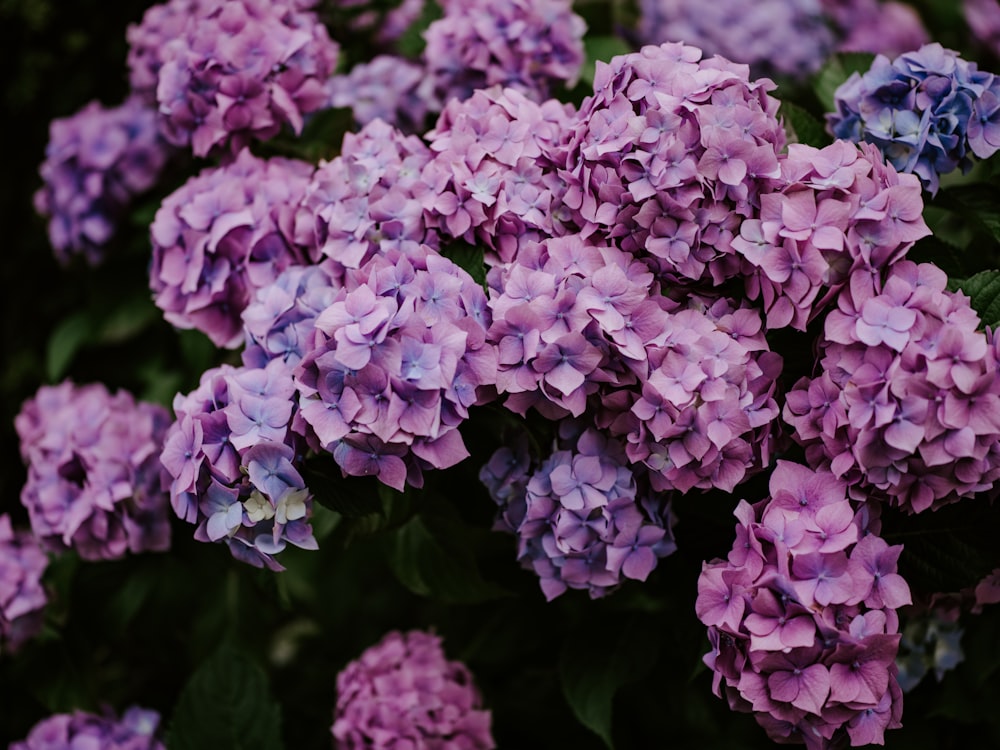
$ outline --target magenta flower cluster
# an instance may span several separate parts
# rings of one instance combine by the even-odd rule
[[[556,86],[565,85],[570,88],[575,84],[584,61],[583,37],[586,27],[582,18],[573,12],[570,0],[442,0],[443,17],[431,23],[424,33],[426,44],[423,54],[428,74],[435,81],[435,95],[445,104],[451,98],[466,99],[476,90],[498,85],[513,88],[538,101],[547,100]]]
[[[469,456],[458,427],[469,415],[469,407],[491,400],[496,373],[496,354],[485,341],[489,318],[485,294],[467,273],[448,259],[420,245],[411,252],[386,250],[356,270],[349,270],[332,303],[315,319],[316,344],[294,371],[301,401],[295,428],[308,435],[314,448],[330,451],[346,476],[374,475],[383,483],[402,491],[405,485],[422,486],[424,469],[449,467]]]
[[[314,168],[308,163],[276,157],[265,161],[244,150],[231,164],[206,169],[164,199],[150,228],[153,251],[149,282],[157,303],[170,323],[184,329],[195,328],[205,333],[217,346],[236,348],[244,341],[240,316],[256,290],[272,283],[286,266],[306,263],[306,252],[294,243],[295,209],[304,194]]]
[[[31,729],[26,739],[10,744],[10,750],[167,750],[157,736],[160,720],[159,714],[154,710],[131,707],[120,718],[110,713],[101,715],[79,711],[69,714],[56,714],[41,721]]]
[[[835,92],[836,111],[827,115],[828,126],[835,137],[875,144],[898,171],[916,173],[931,195],[937,192],[940,176],[960,168],[965,171],[972,167],[970,153],[982,159],[988,158],[1000,148],[1000,78],[978,69],[975,63],[964,60],[955,52],[934,43],[892,59],[878,54],[867,73],[853,73]]]
[[[617,589],[625,579],[645,581],[661,558],[675,551],[669,503],[651,491],[648,484],[630,466],[622,443],[590,428],[581,431],[579,425],[571,420],[560,423],[560,435],[550,455],[533,467],[524,449],[500,448],[481,471],[480,477],[500,507],[496,528],[517,535],[517,556],[523,567],[536,573],[542,591],[549,602],[570,588],[587,590],[591,598],[600,598]]]
[[[337,750],[387,750],[402,748],[414,750],[490,750],[496,746],[491,734],[491,712],[483,709],[481,698],[467,667],[460,662],[447,660],[438,636],[424,631],[394,632],[389,633],[378,643],[364,651],[358,659],[348,664],[337,676],[337,699],[332,732]]]
[[[856,511],[847,496],[847,485],[825,470],[816,471],[780,460],[770,478],[770,497],[752,506],[742,500],[736,510],[736,538],[727,559],[704,564],[699,580],[695,612],[708,629],[712,650],[704,660],[714,672],[714,690],[726,697],[734,710],[752,712],[771,738],[779,742],[804,742],[807,748],[823,749],[840,740],[855,746],[883,742],[884,730],[899,727],[903,697],[897,682],[895,659],[900,640],[897,608],[912,602],[908,585],[896,571],[901,546],[891,546],[878,536],[865,506]]]
[[[157,405],[136,400],[124,390],[111,395],[102,384],[78,386],[68,380],[56,386],[42,386],[34,397],[25,402],[15,420],[21,454],[28,467],[28,477],[20,497],[28,512],[33,534],[50,551],[76,550],[84,560],[121,559],[127,552],[164,551],[171,545],[167,497],[160,487],[159,451],[170,420],[167,410]]]
[[[838,141],[822,149],[792,143],[780,163],[782,173],[773,190],[760,196],[760,216],[743,221],[731,246],[751,267],[746,269],[748,298],[762,301],[769,330],[790,326],[800,330],[829,306],[854,271],[869,272],[884,268],[901,259],[915,241],[931,233],[922,219],[923,203],[920,181],[911,174],[899,174],[883,161],[875,146],[863,143],[860,150],[850,142]]]
[[[155,184],[170,156],[170,148],[159,134],[155,112],[133,97],[116,107],[106,108],[94,100],[72,116],[52,120],[45,160],[38,169],[44,185],[33,195],[36,212],[48,219],[48,235],[57,258],[65,264],[78,253],[92,263],[103,261],[105,246],[113,237],[125,211],[136,196],[148,190]]]
[[[296,134],[301,132],[305,116],[329,105],[324,85],[336,66],[339,50],[315,15],[286,0],[173,0],[165,7],[157,6],[149,10],[142,23],[129,29],[131,79],[134,88],[147,96],[154,91],[164,135],[176,146],[190,147],[197,156],[228,150],[235,154],[254,140],[269,140],[288,124]]]
[[[855,275],[826,319],[818,375],[799,380],[787,395],[783,416],[806,451],[810,466],[828,468],[861,495],[881,499],[912,512],[922,512],[989,489],[1000,476],[1000,380],[997,375],[1000,355],[993,337],[977,330],[981,322],[964,295],[945,291],[946,275],[932,264],[895,263],[882,284],[867,274]]]
[[[14,530],[9,515],[3,513],[0,517],[0,643],[1,653],[17,650],[25,641],[38,634],[42,628],[44,609],[48,601],[47,593],[42,584],[42,577],[48,565],[48,557],[30,531]]]
[[[779,177],[778,151],[784,146],[785,134],[776,117],[778,102],[767,94],[774,86],[768,79],[748,80],[748,68],[717,57],[702,60],[701,50],[678,43],[669,43],[598,63],[593,94],[580,107],[568,147],[564,176],[570,185],[563,202],[579,214],[580,232],[618,241],[623,250],[643,256],[659,277],[678,283],[709,280],[717,284],[740,273],[740,262],[731,245],[743,218],[753,217],[759,206],[759,195],[769,189],[770,180]]]
[[[317,549],[309,521],[313,501],[298,468],[301,461],[301,440],[289,428],[296,406],[295,389],[288,366],[278,357],[261,368],[222,366],[205,372],[196,391],[175,397],[173,407],[176,417],[167,434],[161,458],[169,485],[171,506],[178,517],[197,526],[194,535],[198,541],[226,543],[234,557],[258,567],[280,570],[284,569],[273,557],[289,544],[306,549]]]

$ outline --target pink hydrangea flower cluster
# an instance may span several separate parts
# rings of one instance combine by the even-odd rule
[[[908,585],[896,571],[901,546],[889,546],[868,523],[868,509],[855,510],[847,495],[847,485],[825,470],[816,471],[780,460],[770,478],[770,498],[754,505],[741,501],[736,510],[736,538],[727,559],[705,563],[698,581],[697,616],[708,628],[713,650],[705,656],[705,663],[715,672],[714,691],[725,696],[734,710],[752,712],[771,738],[779,742],[804,742],[808,748],[828,748],[838,741],[849,741],[850,745],[883,744],[884,730],[899,727],[903,704],[894,660],[900,643],[898,608],[912,602]]]
[[[434,157],[423,172],[422,181],[429,186],[431,197],[426,203],[429,219],[436,223],[441,234],[485,247],[487,263],[507,262],[513,259],[522,245],[571,232],[577,222],[561,201],[567,185],[556,171],[564,159],[562,141],[574,122],[572,107],[550,99],[539,105],[516,90],[496,87],[478,91],[466,100],[450,100],[427,138]]]
[[[295,425],[318,447],[330,452],[346,476],[373,475],[386,484],[402,491],[405,485],[422,486],[424,469],[449,467],[469,456],[458,427],[469,415],[469,407],[491,400],[496,376],[496,351],[485,342],[489,316],[484,292],[465,271],[446,258],[424,247],[407,254],[392,250],[376,256],[358,270],[350,271],[333,301],[317,318],[315,347],[302,359],[295,373],[301,407]]]
[[[443,750],[447,748],[466,750],[491,750],[496,747],[491,732],[491,712],[482,708],[482,698],[467,667],[460,662],[447,660],[438,636],[423,631],[397,632],[393,631],[350,663],[337,675],[337,698],[332,732],[337,750],[387,750],[406,747],[415,750]]]
[[[26,739],[10,744],[10,750],[110,750],[166,750],[165,746],[156,736],[161,718],[156,711],[131,706],[120,718],[110,713],[101,715],[79,711],[69,714],[56,714],[41,721],[31,729]]]
[[[718,57],[702,60],[701,50],[678,43],[667,43],[597,64],[593,95],[582,103],[571,139],[564,176],[570,185],[564,202],[580,215],[582,233],[618,240],[624,250],[641,255],[660,278],[679,283],[708,280],[717,284],[740,273],[740,261],[731,245],[742,219],[756,215],[760,194],[770,189],[771,180],[780,176],[778,152],[784,145],[785,134],[776,117],[778,102],[767,94],[774,86],[768,79],[749,80],[748,68]]]
[[[328,260],[327,269],[339,283],[348,269],[358,269],[378,253],[394,249],[407,253],[422,245],[439,246],[437,235],[425,217],[428,188],[421,180],[421,172],[432,156],[427,147],[417,136],[406,136],[385,122],[376,119],[356,134],[349,133],[344,136],[340,156],[317,167],[297,210],[295,236],[298,242],[309,248],[314,260]]]
[[[186,395],[177,394],[172,405],[177,419],[169,428],[160,459],[170,491],[170,502],[177,516],[197,526],[194,535],[198,541],[226,543],[234,557],[258,567],[280,570],[284,569],[273,557],[289,544],[306,549],[317,549],[309,521],[313,500],[297,467],[301,460],[301,439],[288,428],[296,407],[295,387],[288,367],[279,357],[262,368],[222,366],[204,372],[198,388]]]
[[[538,101],[546,100],[557,85],[574,86],[584,61],[583,36],[586,30],[585,21],[573,12],[570,0],[442,0],[443,17],[431,23],[424,33],[426,45],[423,55],[430,76],[435,80],[435,94],[443,103],[452,98],[467,99],[475,90],[497,85],[513,88]]]
[[[581,431],[578,424],[570,420],[560,424],[560,435],[551,454],[533,468],[523,450],[500,448],[479,474],[500,508],[496,528],[517,535],[517,556],[523,567],[535,571],[546,599],[551,601],[569,588],[587,590],[591,598],[600,598],[617,589],[627,579],[645,581],[661,558],[675,551],[669,503],[654,494],[630,465],[623,444],[590,427]]]
[[[842,140],[822,149],[792,143],[781,163],[781,176],[773,190],[760,196],[760,216],[744,220],[731,246],[750,266],[745,268],[748,298],[762,300],[769,330],[790,326],[802,330],[833,301],[853,271],[885,268],[902,258],[915,241],[931,233],[922,218],[923,204],[921,183],[915,175],[898,173],[891,165],[886,165],[877,149],[869,144],[856,145]]]
[[[4,651],[15,651],[26,641],[40,632],[43,622],[43,610],[49,600],[42,582],[42,577],[48,565],[48,558],[38,542],[30,532],[13,529],[9,515],[3,513],[0,517],[0,645]]]
[[[1000,353],[993,337],[977,330],[980,320],[963,294],[945,291],[946,275],[933,265],[902,261],[890,270],[883,285],[867,274],[856,274],[839,297],[837,309],[828,314],[820,346],[822,357],[816,378],[801,378],[787,395],[783,418],[794,428],[796,440],[806,447],[806,457],[812,467],[827,467],[861,496],[876,497],[911,512],[922,512],[989,489],[1000,476]]]
[[[176,146],[189,147],[199,156],[228,149],[235,154],[252,141],[272,138],[287,124],[298,134],[302,130],[304,116],[329,105],[324,86],[335,67],[340,50],[313,13],[284,0],[174,0],[165,8],[150,9],[140,24],[129,29],[131,79],[139,91],[154,89],[164,135]]]
[[[58,260],[66,264],[74,254],[82,254],[91,263],[100,262],[104,256],[104,247],[113,236],[124,213],[134,197],[150,189],[156,182],[169,158],[171,149],[159,134],[155,112],[133,97],[116,107],[106,108],[94,100],[70,117],[56,119],[51,122],[45,160],[38,169],[44,184],[33,196],[36,212],[49,219],[48,235]]]
[[[426,120],[431,112],[439,112],[441,108],[433,93],[433,80],[427,75],[423,66],[398,56],[385,54],[376,56],[369,61],[356,64],[345,74],[333,76],[327,83],[331,107],[351,108],[355,124],[362,126],[379,119],[406,133],[424,133]]]
[[[24,404],[15,419],[21,454],[28,467],[28,478],[20,497],[28,511],[32,532],[47,549],[59,552],[73,548],[86,560],[120,559],[128,552],[163,551],[171,546],[167,497],[160,487],[159,453],[170,418],[164,407],[136,400],[124,390],[111,395],[102,383],[78,386],[67,380],[57,386],[44,386]]]
[[[150,229],[153,252],[149,281],[157,303],[170,323],[184,329],[195,328],[205,333],[217,346],[235,348],[244,341],[240,315],[257,290],[273,282],[286,266],[306,263],[306,252],[293,242],[296,206],[305,194],[314,167],[304,162],[280,158],[262,160],[244,150],[230,165],[205,169],[163,200]]]

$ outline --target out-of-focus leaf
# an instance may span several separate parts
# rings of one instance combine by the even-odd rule
[[[86,312],[79,312],[65,319],[56,327],[49,338],[46,357],[46,371],[50,381],[56,381],[62,379],[76,354],[83,348],[94,341],[96,326],[92,315]]]
[[[970,297],[970,305],[979,315],[984,326],[989,326],[995,329],[1000,325],[1000,271],[996,270],[983,271],[965,279],[950,279],[948,287],[953,291],[960,290]]]
[[[979,226],[996,241],[1000,243],[1000,189],[985,182],[942,189],[934,198],[935,203],[958,213]]]
[[[789,101],[783,101],[780,106],[778,114],[783,119],[786,129],[790,132],[793,141],[818,148],[829,145],[833,139],[826,133],[824,124],[804,108]]]
[[[153,303],[148,293],[143,293],[126,297],[113,307],[104,318],[94,341],[100,344],[114,344],[129,340],[160,319],[162,313]]]
[[[400,55],[413,59],[418,58],[423,52],[425,46],[424,33],[432,22],[442,17],[443,12],[438,2],[431,1],[424,4],[420,17],[404,32],[396,43],[396,47]]]
[[[846,52],[832,55],[813,80],[813,90],[827,113],[836,111],[835,102],[835,91],[855,72],[863,73],[869,69],[875,56],[871,53],[855,52]]]
[[[608,35],[606,36],[588,36],[584,39],[585,61],[580,75],[581,81],[589,85],[593,85],[596,69],[596,61],[607,62],[614,57],[632,52],[631,47],[618,36]]]
[[[314,501],[346,518],[354,519],[377,513],[382,514],[382,503],[379,492],[379,481],[373,477],[343,477],[338,466],[329,461],[320,466],[318,461],[311,461],[303,467],[301,472],[306,485],[312,493]]]

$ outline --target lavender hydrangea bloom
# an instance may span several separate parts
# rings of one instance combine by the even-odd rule
[[[922,512],[989,489],[1000,476],[1000,355],[994,335],[977,331],[980,321],[964,294],[945,291],[946,275],[933,265],[903,261],[892,267],[884,281],[867,273],[855,274],[826,318],[819,375],[800,379],[788,394],[782,417],[794,428],[794,438],[804,446],[810,466],[828,468],[861,496],[881,499],[911,512]]]
[[[424,133],[427,116],[442,109],[433,92],[433,81],[422,66],[403,58],[390,55],[378,55],[369,61],[357,64],[346,74],[334,76],[327,82],[331,107],[351,108],[355,124],[362,126],[379,119],[406,133]]]
[[[173,403],[176,420],[169,429],[160,458],[170,490],[170,502],[178,518],[196,525],[195,540],[226,543],[234,557],[258,567],[280,570],[284,569],[273,557],[289,544],[305,549],[317,549],[310,524],[312,498],[299,471],[303,446],[300,437],[288,429],[296,408],[295,389],[288,366],[278,357],[259,368],[222,366],[205,372],[197,389],[188,395],[178,394]]]
[[[244,150],[230,165],[203,170],[164,200],[150,229],[153,251],[149,282],[157,303],[170,323],[180,328],[202,330],[217,346],[235,348],[244,342],[240,315],[257,290],[273,282],[287,266],[306,263],[306,252],[294,243],[295,210],[305,193],[313,168],[305,162],[278,158],[263,161]]]
[[[36,539],[28,532],[13,529],[9,515],[4,514],[0,516],[0,643],[4,650],[14,651],[40,631],[43,623],[43,610],[49,599],[41,581],[48,564],[48,558]]]
[[[116,107],[106,109],[94,100],[72,116],[52,120],[45,160],[39,169],[44,185],[34,194],[34,205],[38,213],[48,218],[48,235],[59,262],[67,263],[74,254],[82,254],[91,264],[103,260],[104,247],[113,236],[125,210],[135,196],[151,188],[156,182],[172,151],[158,132],[155,112],[133,97]]]
[[[986,158],[1000,148],[1000,80],[959,57],[957,53],[934,43],[891,60],[878,54],[868,72],[854,74],[835,91],[836,112],[827,114],[828,127],[837,138],[874,143],[898,171],[916,173],[931,195],[937,192],[940,176],[960,168],[966,172],[971,166],[970,151],[980,158]]]
[[[174,0],[166,9],[148,12],[139,26],[130,29],[132,79],[139,90],[148,91],[154,78],[156,99],[164,134],[175,146],[190,147],[197,156],[228,149],[235,155],[253,139],[268,140],[288,124],[296,133],[301,132],[304,116],[328,105],[324,84],[335,68],[339,50],[315,15],[285,0]]]
[[[877,0],[822,0],[823,9],[836,29],[838,38],[836,46],[837,50],[877,53],[894,57],[919,48],[931,40],[918,13],[912,6],[900,2]]]
[[[789,326],[802,330],[835,299],[854,271],[874,273],[903,258],[914,242],[930,233],[922,217],[923,202],[920,181],[912,174],[898,174],[891,165],[884,165],[880,152],[870,144],[862,144],[860,150],[852,143],[839,141],[822,149],[792,143],[781,160],[781,176],[771,192],[762,195],[759,217],[745,220],[731,246],[744,260],[748,298],[762,300],[769,330]]]
[[[78,711],[71,714],[57,714],[43,720],[34,726],[25,740],[12,743],[10,750],[121,750],[166,750],[165,746],[156,736],[160,721],[160,715],[154,710],[131,707],[119,718],[111,713],[100,715]]]
[[[550,455],[533,467],[523,447],[499,449],[479,474],[500,508],[495,528],[518,536],[517,556],[524,568],[535,571],[546,599],[551,601],[569,588],[587,590],[591,598],[600,598],[617,589],[627,579],[645,581],[661,558],[675,551],[669,502],[656,498],[642,472],[631,468],[622,443],[590,428],[581,431],[579,423],[567,420],[560,425],[560,437]]]
[[[717,285],[740,272],[740,262],[731,245],[743,219],[752,216],[759,207],[759,195],[769,189],[770,180],[780,176],[778,154],[786,139],[776,116],[778,102],[767,94],[774,84],[766,79],[750,82],[748,68],[717,57],[704,60],[698,48],[675,43],[644,47],[640,52],[613,58],[609,65],[598,62],[593,95],[583,102],[570,143],[563,175],[570,185],[563,202],[580,215],[580,232],[619,241],[622,248],[643,258],[660,278],[677,284],[705,280]]]
[[[28,467],[28,476],[20,501],[27,507],[33,533],[47,549],[58,551],[74,548],[85,560],[121,559],[127,552],[162,551],[170,547],[167,495],[160,490],[160,472],[157,458],[169,421],[168,411],[157,405],[136,401],[124,390],[111,395],[102,384],[77,386],[67,380],[58,386],[42,386],[33,398],[24,403],[14,422],[21,442],[21,454]]]
[[[995,0],[962,0],[962,10],[969,28],[975,38],[995,56],[1000,56],[1000,4]]]
[[[446,748],[461,748],[465,750],[491,750],[496,746],[491,734],[491,712],[482,708],[482,701],[468,668],[459,661],[447,661],[438,636],[423,631],[411,631],[406,633],[391,632],[343,669],[337,676],[337,699],[332,732],[337,750],[369,750],[407,747],[413,750],[442,750]]]
[[[885,730],[899,727],[903,701],[894,660],[900,643],[898,608],[911,602],[909,587],[895,569],[901,546],[890,547],[866,521],[870,516],[865,508],[855,509],[847,495],[847,484],[830,474],[779,460],[770,480],[770,497],[752,506],[742,500],[734,513],[737,518],[736,539],[727,559],[705,563],[698,581],[697,616],[708,628],[712,650],[704,660],[714,672],[714,690],[735,710],[752,712],[771,738],[779,742],[800,741],[818,750],[843,740],[854,746],[882,742]]]
[[[377,255],[358,270],[348,270],[344,285],[316,321],[315,347],[302,359],[295,373],[301,406],[295,428],[307,435],[315,448],[330,451],[346,476],[374,475],[384,483],[402,491],[405,485],[421,486],[424,468],[447,468],[469,455],[457,427],[469,416],[469,407],[490,401],[496,376],[496,353],[485,341],[489,317],[484,291],[457,264],[421,246],[412,252],[392,251]]]
[[[444,16],[432,23],[424,33],[426,45],[423,55],[430,75],[435,79],[435,93],[444,103],[453,97],[464,101],[475,90],[497,85],[516,89],[539,102],[547,99],[555,86],[562,84],[573,87],[584,61],[583,36],[586,29],[583,19],[572,11],[571,2],[564,0],[443,0]]]

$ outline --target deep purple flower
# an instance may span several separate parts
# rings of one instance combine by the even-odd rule
[[[157,737],[160,720],[159,714],[153,710],[131,707],[119,718],[111,712],[100,715],[78,711],[71,714],[55,714],[41,721],[32,728],[25,740],[12,743],[9,750],[122,750],[165,750],[165,746]]]

